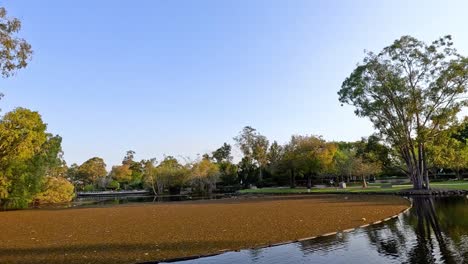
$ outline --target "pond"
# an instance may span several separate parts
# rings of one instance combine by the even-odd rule
[[[278,246],[259,249],[242,250],[237,252],[229,252],[214,256],[177,262],[183,264],[240,263],[254,263],[258,264],[265,263],[324,263],[328,264],[343,263],[468,263],[468,199],[464,197],[440,197],[436,198],[422,197],[411,197],[413,205],[412,209],[396,218],[383,223],[364,228],[360,228],[348,233],[341,233],[331,236]]]

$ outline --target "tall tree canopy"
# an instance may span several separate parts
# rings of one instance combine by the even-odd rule
[[[258,181],[261,185],[263,174],[263,169],[267,166],[268,162],[268,152],[269,142],[267,138],[259,133],[257,130],[249,126],[245,126],[239,135],[233,139],[236,141],[238,146],[246,158],[252,161],[259,167]]]
[[[21,21],[16,18],[11,18],[7,17],[7,12],[4,7],[0,7],[0,69],[2,77],[8,77],[15,73],[16,70],[26,67],[29,60],[30,60],[32,53],[31,45],[23,39],[18,37],[17,34],[21,28]]]
[[[224,143],[221,147],[216,150],[212,152],[212,158],[218,163],[225,161],[230,162],[232,161],[231,150],[231,145]]]
[[[320,137],[312,136],[292,136],[288,150],[294,152],[288,156],[294,158],[293,165],[296,173],[299,173],[307,178],[307,187],[311,189],[311,177],[330,170],[333,163],[333,159],[337,149],[334,143],[327,142]]]
[[[216,182],[218,181],[220,174],[218,165],[212,162],[208,159],[202,159],[202,160],[194,164],[192,168],[191,175],[191,181],[195,188],[197,192],[202,193],[211,193],[216,186]]]
[[[17,208],[26,207],[33,199],[36,194],[41,191],[44,183],[44,177],[49,176],[53,177],[61,175],[55,173],[58,167],[65,166],[62,158],[61,139],[59,136],[54,136],[46,132],[46,125],[43,121],[39,113],[23,108],[18,108],[5,114],[0,121],[0,207]]]
[[[341,89],[338,93],[340,102],[355,106],[356,115],[369,118],[383,139],[397,150],[405,166],[401,168],[411,179],[415,189],[429,188],[426,146],[440,136],[440,131],[456,123],[457,115],[468,102],[465,96],[468,88],[468,59],[460,55],[453,47],[453,43],[449,35],[427,44],[410,36],[403,36],[377,54],[368,52],[361,65],[359,65],[343,83]]]
[[[98,179],[107,175],[106,166],[106,165],[103,159],[98,157],[94,157],[90,159],[89,159],[79,166],[77,174],[78,174],[78,178],[79,178],[83,185],[94,184],[96,184]]]

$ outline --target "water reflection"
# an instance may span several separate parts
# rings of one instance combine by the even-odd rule
[[[108,197],[110,196],[100,196],[80,197],[69,203],[61,204],[52,204],[38,205],[33,208],[36,209],[66,208],[79,207],[91,207],[112,206],[121,204],[144,203],[159,203],[174,202],[183,201],[206,200],[218,199],[231,197],[236,194],[214,194],[203,196],[181,195],[166,195],[162,196],[146,195],[122,196]]]
[[[439,198],[421,197],[412,197],[413,208],[408,212],[390,221],[348,233],[280,246],[254,250],[243,250],[239,252],[231,252],[211,257],[196,259],[179,263],[325,263],[329,264],[338,263],[468,263],[468,203],[466,198],[456,197]]]

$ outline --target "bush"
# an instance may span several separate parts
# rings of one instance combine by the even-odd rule
[[[37,194],[35,198],[36,203],[55,203],[68,202],[72,200],[74,196],[74,187],[69,181],[64,178],[60,177],[46,177],[44,186],[43,191]]]
[[[143,182],[140,180],[137,179],[132,181],[129,184],[130,188],[133,189],[143,189]]]
[[[96,190],[95,189],[94,185],[90,184],[89,185],[85,185],[83,189],[84,192],[88,192]]]
[[[112,181],[108,183],[107,188],[110,189],[115,190],[119,190],[120,188],[120,183],[118,181],[114,180],[112,180]]]

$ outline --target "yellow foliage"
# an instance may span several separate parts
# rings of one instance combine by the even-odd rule
[[[55,203],[68,202],[72,200],[74,196],[74,187],[69,181],[64,178],[60,177],[46,177],[43,191],[36,195],[35,200],[39,203]]]

